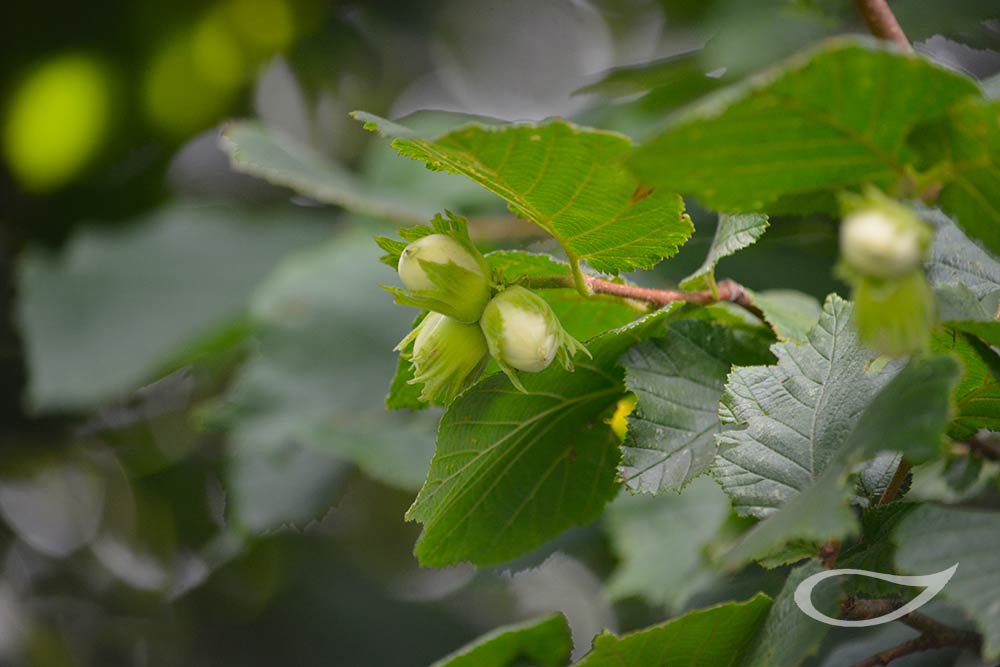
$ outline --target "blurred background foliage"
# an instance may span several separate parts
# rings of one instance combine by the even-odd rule
[[[395,119],[427,108],[513,120],[564,116],[640,138],[674,108],[828,35],[860,31],[851,3],[831,0],[469,0],[427,1],[221,0],[56,2],[6,2],[0,13],[4,55],[0,65],[0,425],[0,663],[42,665],[173,665],[244,664],[425,665],[494,626],[558,608],[568,615],[579,656],[600,629],[630,630],[692,607],[779,587],[783,574],[754,569],[727,578],[704,566],[738,524],[714,484],[678,498],[619,498],[599,525],[571,531],[538,553],[496,569],[421,570],[409,552],[420,528],[401,519],[430,462],[438,414],[385,413],[382,402],[396,362],[391,350],[413,317],[376,286],[392,279],[370,237],[389,225],[310,201],[231,170],[217,140],[226,118],[255,116],[269,129],[309,145],[358,182],[430,212],[447,207],[468,216],[483,247],[552,248],[507,219],[499,200],[458,177],[429,172],[365,133],[346,113],[359,107]],[[820,215],[775,222],[760,244],[722,263],[721,274],[758,289],[793,286],[818,297],[844,287],[834,280],[835,225]],[[892,5],[920,52],[982,78],[1000,71],[1000,6],[993,0],[899,0]],[[697,234],[678,256],[641,280],[671,286],[699,264],[714,230],[714,216],[691,203]],[[666,557],[683,576],[654,591],[641,591],[642,569],[661,567]],[[831,659],[895,639],[874,634],[861,640],[834,634]],[[678,526],[692,536],[689,545],[659,544],[654,537]],[[435,114],[424,122],[446,124],[455,118]]]

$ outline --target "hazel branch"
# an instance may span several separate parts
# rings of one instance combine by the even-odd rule
[[[870,33],[879,38],[894,43],[907,52],[912,52],[912,47],[886,0],[855,0],[854,4],[862,17]]]
[[[884,505],[893,501],[900,491],[911,468],[911,464],[905,460],[901,458],[890,481],[877,501],[877,505]],[[831,569],[835,566],[841,545],[840,540],[832,540],[822,545],[818,554],[824,568]]]
[[[878,501],[877,505],[884,505],[890,503],[896,498],[904,483],[907,475],[911,469],[911,464],[904,458],[901,457],[893,476],[881,495]]]
[[[995,461],[1000,460],[1000,438],[988,431],[981,431],[969,439],[955,443],[955,449],[960,453],[969,456],[976,456],[986,460],[990,460]]]
[[[763,315],[752,303],[744,288],[733,280],[724,280],[719,282],[715,294],[712,290],[690,291],[648,288],[617,283],[584,274],[583,279],[592,292],[598,294],[606,294],[647,303],[657,307],[661,307],[677,302],[708,304],[724,301],[736,303],[759,316]],[[576,286],[571,276],[552,276],[540,277],[534,276],[526,279],[525,286],[534,289],[561,288],[571,288]]]
[[[919,612],[913,612],[899,619],[899,621],[920,632],[920,636],[880,652],[863,660],[854,663],[851,667],[876,667],[888,665],[895,660],[917,652],[947,647],[955,647],[979,651],[983,638],[977,633],[956,629]],[[899,598],[862,599],[849,597],[842,605],[841,618],[859,620],[879,617],[896,610],[903,604]]]

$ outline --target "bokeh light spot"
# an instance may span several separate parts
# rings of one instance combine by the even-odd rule
[[[284,49],[293,41],[295,33],[294,16],[291,8],[285,0],[231,0],[228,7],[230,16],[234,26],[248,46],[257,52],[270,53]]]
[[[4,156],[13,175],[26,190],[37,192],[51,191],[63,185],[75,176],[96,154],[107,135],[112,105],[111,82],[107,71],[95,58],[80,53],[50,59],[29,72],[12,94],[7,110],[3,138]]]
[[[224,17],[217,13],[212,13],[199,23],[192,36],[192,60],[201,77],[214,84],[229,88],[239,87],[244,74],[245,61],[238,41]]]
[[[211,74],[206,74],[199,66],[196,54],[196,39],[191,33],[182,33],[162,44],[159,51],[154,57],[146,76],[145,97],[146,110],[151,122],[166,132],[180,136],[185,136],[203,129],[224,113],[236,89],[231,83],[220,84]],[[216,75],[220,74],[225,70],[219,70]]]

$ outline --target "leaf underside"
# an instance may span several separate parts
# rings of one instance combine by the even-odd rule
[[[729,377],[720,412],[721,422],[732,427],[718,435],[720,450],[714,466],[714,474],[731,498],[738,513],[764,518],[816,481],[870,400],[891,376],[891,372],[869,372],[869,366],[876,356],[861,344],[851,324],[851,305],[832,294],[826,302],[819,320],[804,344],[780,343],[771,347],[778,360],[777,365],[736,368]]]
[[[663,336],[635,346],[621,359],[626,371],[626,387],[637,396],[637,406],[629,418],[628,434],[623,450],[622,473],[630,489],[656,494],[667,491],[678,492],[694,478],[706,472],[714,459],[717,447],[715,437],[720,428],[717,412],[727,375],[734,363],[744,365],[769,361],[766,339],[754,333],[738,331],[704,321],[682,320],[670,325]]]

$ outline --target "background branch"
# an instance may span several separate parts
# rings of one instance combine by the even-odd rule
[[[893,476],[880,497],[877,504],[884,505],[893,501],[897,496],[905,481],[907,475],[911,469],[911,464],[904,458],[901,457]]]
[[[904,50],[909,52],[913,50],[911,45],[886,0],[855,0],[854,4],[863,18],[870,33],[877,37],[894,43]]]
[[[987,431],[981,431],[971,438],[967,440],[955,443],[955,447],[962,453],[966,455],[975,455],[987,460],[991,460],[995,461],[1000,460],[1000,438],[993,434]]]
[[[913,653],[945,647],[953,647],[979,651],[983,638],[977,633],[954,628],[919,612],[912,612],[903,617],[899,621],[920,632],[920,636],[880,652],[863,660],[854,663],[851,667],[875,667],[889,664],[893,661]],[[842,619],[859,620],[879,617],[896,610],[902,605],[902,600],[898,598],[863,599],[850,597],[842,603]]]

